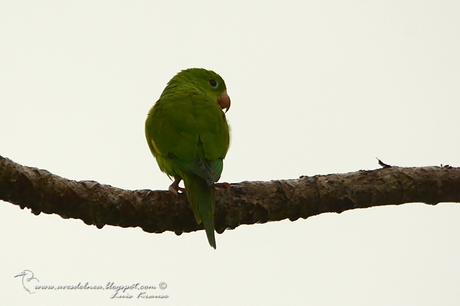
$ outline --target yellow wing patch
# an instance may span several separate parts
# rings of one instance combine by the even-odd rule
[[[157,146],[154,140],[152,139],[154,138],[151,138],[149,139],[153,149],[157,155],[158,153],[159,155],[159,151]]]

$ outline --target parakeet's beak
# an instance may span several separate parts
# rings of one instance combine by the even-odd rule
[[[231,102],[230,98],[225,90],[218,99],[218,103],[223,110],[224,108],[226,113],[229,109],[231,104]]]

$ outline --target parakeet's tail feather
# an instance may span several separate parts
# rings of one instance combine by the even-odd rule
[[[195,175],[188,175],[183,178],[187,197],[191,205],[196,220],[198,224],[203,223],[203,226],[206,232],[209,244],[214,248],[216,248],[216,244],[214,228],[214,218],[215,194],[214,185],[210,185],[203,179]]]

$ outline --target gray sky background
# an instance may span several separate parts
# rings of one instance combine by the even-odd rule
[[[0,154],[22,164],[43,168],[70,179],[89,179],[127,189],[166,189],[170,182],[159,170],[148,149],[143,132],[146,115],[168,80],[179,70],[193,66],[213,69],[225,78],[233,104],[228,114],[233,139],[223,172],[222,181],[265,180],[378,168],[375,157],[400,166],[460,165],[460,145],[458,140],[460,104],[460,5],[458,1],[227,1],[43,1],[0,1]],[[101,230],[77,220],[65,220],[56,215],[35,215],[3,201],[0,206],[0,229],[3,234],[0,261],[1,304],[16,305],[339,305],[459,305],[460,301],[460,204],[391,206],[322,215],[305,220],[277,222],[240,227],[217,236],[218,250],[209,248],[203,231],[177,236],[172,233],[148,234],[141,230],[106,226]],[[31,269],[43,284],[75,284],[81,281],[99,285],[111,281],[120,284],[167,282],[169,300],[112,300],[108,291],[72,291],[27,293],[14,275],[25,269]]]

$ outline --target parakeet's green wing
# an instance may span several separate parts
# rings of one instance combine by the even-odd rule
[[[212,184],[219,180],[223,167],[223,160],[229,147],[229,129],[224,114],[216,102],[210,97],[198,91],[190,91],[186,93],[161,97],[151,110],[146,122],[146,136],[151,150],[157,160],[161,170],[172,176],[183,178],[187,194],[198,223],[202,221],[206,230],[210,244],[215,247],[214,230],[214,188]]]
[[[146,124],[146,136],[153,154],[162,160],[160,167],[166,173],[173,176],[181,176],[180,172],[184,171],[193,173],[210,182],[218,180],[223,169],[222,160],[226,154],[229,144],[229,137],[228,126],[224,114],[216,103],[205,95],[198,92],[171,97],[164,97],[157,102],[150,112]]]

